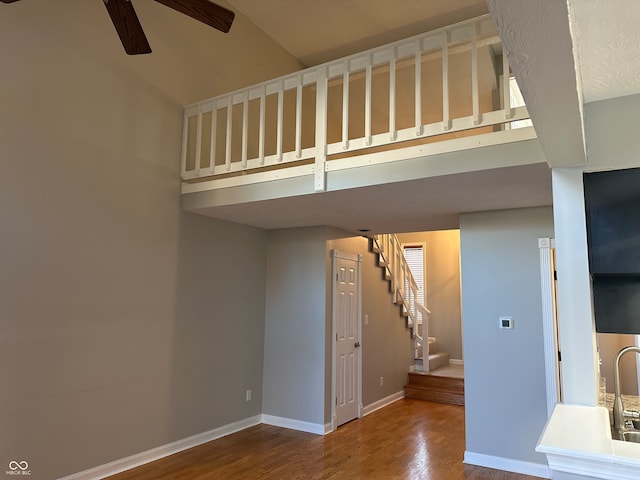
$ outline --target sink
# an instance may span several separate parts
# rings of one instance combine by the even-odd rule
[[[622,433],[623,437],[622,440],[629,442],[640,443],[640,431],[626,431]]]

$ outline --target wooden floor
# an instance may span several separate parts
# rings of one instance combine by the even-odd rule
[[[268,479],[279,480],[306,479],[439,480],[533,480],[533,477],[462,464],[465,446],[464,433],[464,407],[416,400],[403,399],[385,408],[342,426],[336,431],[324,437],[265,425],[256,426],[109,478],[111,480],[135,480],[170,479],[180,480],[229,479]]]

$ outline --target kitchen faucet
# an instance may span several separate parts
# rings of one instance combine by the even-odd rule
[[[629,352],[633,352],[640,353],[640,347],[634,346],[627,346],[620,350],[616,357],[614,368],[614,379],[615,395],[613,409],[613,415],[614,429],[620,439],[624,439],[624,431],[626,430],[625,423],[625,416],[634,417],[633,413],[637,412],[625,412],[621,396],[619,364],[622,356]]]

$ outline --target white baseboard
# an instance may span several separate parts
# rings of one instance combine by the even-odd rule
[[[464,463],[506,471],[549,479],[551,478],[550,471],[547,465],[510,459],[488,455],[465,451],[464,458]]]
[[[366,416],[399,400],[405,397],[404,391],[400,391],[393,394],[383,398],[366,406],[362,410],[362,417]]]
[[[331,427],[328,423],[328,431],[326,425],[322,424],[317,424],[288,418],[262,414],[261,417],[264,424],[306,432],[321,435],[323,435],[331,431]]]
[[[84,471],[60,478],[59,480],[98,480],[168,456],[242,430],[257,425],[261,423],[261,415],[257,415],[252,417],[235,422],[180,440],[96,467]]]
[[[464,361],[460,359],[450,359],[449,362],[450,365],[464,365]]]

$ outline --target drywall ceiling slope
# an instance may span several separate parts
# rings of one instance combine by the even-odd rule
[[[640,63],[638,59],[640,52],[640,2],[636,0],[577,0],[569,0],[569,4],[575,50],[577,55],[585,103],[640,93]]]
[[[581,87],[577,79],[567,4],[563,1],[498,0],[487,0],[490,12],[495,21],[512,69],[522,92],[547,161],[551,167],[563,167],[584,165],[586,161]]]
[[[306,66],[312,66],[435,29],[488,13],[485,2],[481,0],[400,0],[392,2],[388,0],[353,0],[329,1],[307,0],[227,0],[233,9],[241,12]]]

